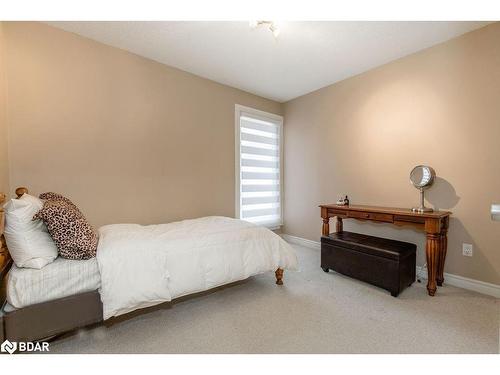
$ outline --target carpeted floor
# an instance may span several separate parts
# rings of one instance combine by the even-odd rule
[[[424,285],[416,283],[395,299],[385,291],[332,272],[326,274],[319,268],[319,251],[294,245],[299,256],[301,272],[285,272],[285,286],[279,287],[274,284],[274,275],[270,273],[249,279],[245,282],[219,291],[148,311],[108,326],[102,325],[54,340],[50,346],[51,353],[499,353],[500,304],[496,299],[450,286],[440,287],[436,298],[428,297]]]

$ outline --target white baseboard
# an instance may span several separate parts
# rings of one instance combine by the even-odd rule
[[[500,285],[489,283],[452,274],[444,273],[445,284],[473,291],[498,298],[500,298]],[[288,242],[310,248],[317,249],[321,248],[320,242],[306,239],[286,234],[280,235]],[[426,270],[419,266],[417,266],[417,276],[422,279],[427,279],[427,274]]]
[[[444,273],[445,284],[451,285],[457,287],[473,291],[480,293],[498,298],[500,298],[500,285],[485,282],[478,280],[468,278],[461,276],[448,273]],[[417,275],[422,279],[427,280],[427,271],[421,267],[417,266]]]
[[[319,242],[298,237],[286,234],[281,234],[282,237],[288,242],[310,248],[317,249],[319,250],[321,247]]]

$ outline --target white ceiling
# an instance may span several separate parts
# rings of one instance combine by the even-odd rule
[[[271,99],[284,102],[404,56],[447,40],[487,24],[487,22],[289,22],[279,22],[281,33],[277,39],[265,28],[250,29],[248,22],[205,22],[185,21],[125,22],[48,22],[53,26],[114,46],[203,77]]]

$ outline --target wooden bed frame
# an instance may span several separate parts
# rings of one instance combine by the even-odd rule
[[[0,343],[7,339],[14,341],[36,341],[51,338],[57,335],[90,325],[103,322],[102,302],[98,291],[87,292],[33,305],[7,312],[3,311],[6,304],[6,277],[9,270],[12,265],[12,261],[3,235],[5,222],[3,206],[6,200],[6,195],[0,192]],[[276,285],[283,285],[283,269],[279,268],[275,271]],[[18,187],[15,192],[18,199],[24,194],[29,192],[26,187]],[[186,298],[181,297],[172,301],[173,302]],[[206,292],[220,289],[219,287]],[[200,294],[196,292],[193,296]]]

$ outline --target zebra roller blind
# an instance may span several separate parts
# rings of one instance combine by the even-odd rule
[[[239,217],[244,220],[268,227],[273,228],[280,226],[282,222],[281,189],[281,136],[282,120],[274,117],[268,118],[243,111],[239,111]]]

